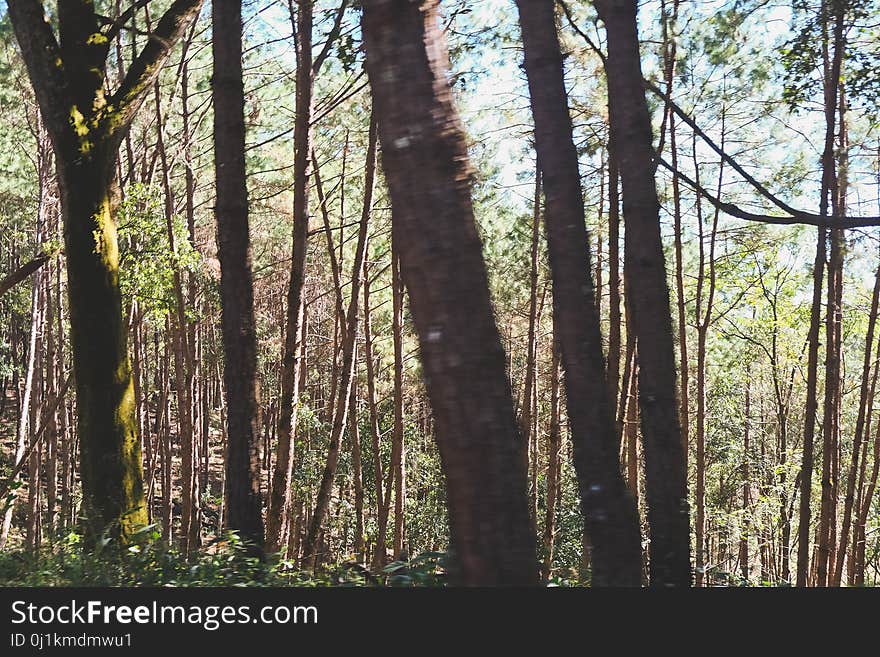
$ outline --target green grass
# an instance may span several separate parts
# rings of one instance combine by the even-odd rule
[[[297,569],[293,563],[277,557],[261,560],[250,553],[247,546],[232,532],[188,558],[176,549],[162,544],[154,533],[147,532],[138,543],[122,549],[108,542],[91,551],[84,549],[80,534],[68,534],[36,555],[23,551],[0,552],[0,586],[51,587],[79,587],[100,586],[123,587],[288,586],[442,586],[445,582],[445,553],[424,553],[407,562],[392,562],[378,575],[371,574],[358,564],[349,562],[329,566],[314,573]]]

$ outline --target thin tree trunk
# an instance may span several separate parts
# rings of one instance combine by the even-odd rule
[[[750,470],[749,466],[751,457],[750,431],[751,427],[751,369],[747,367],[746,372],[745,407],[744,412],[743,443],[742,482],[742,524],[739,551],[739,560],[742,578],[748,583],[750,575],[749,558],[749,549],[750,527],[749,514],[751,514],[751,493]]]
[[[364,495],[362,471],[362,461],[359,425],[357,409],[357,386],[356,357],[355,359],[349,406],[349,428],[351,444],[353,477],[355,505],[355,525],[354,550],[358,563],[365,562],[364,537]]]
[[[403,354],[402,350],[403,332],[403,301],[404,289],[401,277],[399,256],[395,239],[392,236],[392,332],[394,356],[393,395],[394,402],[391,468],[394,484],[394,522],[392,546],[394,558],[399,560],[403,548],[405,525],[404,503],[405,499],[405,461],[403,411]],[[390,504],[387,498],[391,493],[391,486],[388,486],[386,492],[386,518]]]
[[[703,219],[701,199],[697,195],[696,206],[699,240],[699,271],[697,279],[696,305],[697,343],[697,383],[696,471],[695,566],[695,586],[703,586],[705,574],[706,554],[702,551],[706,532],[706,422],[707,408],[706,369],[708,332],[711,325],[716,287],[716,274],[715,251],[720,210],[716,208],[713,217],[709,242],[709,251],[707,256],[704,241]],[[725,104],[721,106],[721,147],[723,151],[726,136],[725,125],[726,113]],[[695,171],[695,179],[699,185],[699,165],[696,148],[696,135],[692,145]],[[721,193],[723,181],[724,165],[723,159],[719,165],[717,194]],[[705,296],[705,307],[703,303],[703,291],[707,263],[709,268],[708,287]]]
[[[323,473],[308,534],[303,549],[305,559],[315,565],[319,557],[316,551],[320,532],[330,504],[330,498],[335,477],[343,432],[345,428],[355,365],[354,355],[357,332],[357,315],[364,270],[364,264],[374,187],[378,139],[375,118],[371,117],[365,169],[364,198],[351,279],[351,295],[346,317],[340,381],[338,388],[327,459]]]
[[[847,498],[844,502],[844,516],[839,544],[837,539],[837,505],[839,496],[841,435],[841,409],[843,392],[842,353],[843,278],[846,239],[843,229],[835,229],[831,235],[831,256],[829,264],[829,277],[834,269],[834,298],[828,309],[828,320],[832,326],[834,338],[833,360],[829,358],[835,374],[832,400],[833,412],[831,416],[833,429],[831,449],[833,453],[832,487],[830,503],[826,576],[829,586],[840,586],[843,564],[847,546],[852,507],[852,494],[849,489],[854,489],[855,476],[858,466],[858,455],[861,445],[853,444],[852,456],[853,460],[847,484]],[[846,217],[847,212],[848,132],[846,118],[847,105],[844,86],[841,82],[838,97],[839,122],[836,182],[832,206],[834,216]],[[830,392],[826,376],[826,398]],[[870,344],[865,350],[870,353]]]
[[[556,508],[558,501],[560,485],[560,456],[561,436],[560,407],[559,346],[555,336],[556,330],[554,318],[554,335],[552,343],[550,413],[548,435],[548,466],[544,537],[544,555],[543,578],[545,582],[551,577],[555,543],[556,523]]]
[[[607,376],[609,392],[609,400],[614,410],[618,407],[620,396],[619,390],[620,380],[621,339],[621,289],[619,245],[620,237],[620,214],[619,171],[613,149],[609,145],[608,152],[609,239],[608,250],[608,263],[609,273],[608,278],[609,300],[609,330],[607,366]],[[616,428],[619,441],[623,435],[623,427],[619,422]]]
[[[380,447],[380,430],[376,400],[375,371],[371,318],[370,289],[369,262],[365,261],[364,288],[364,344],[367,375],[368,397],[370,420],[370,427],[376,501],[377,505],[377,534],[375,550],[372,563],[373,570],[379,571],[385,564],[385,548],[388,512],[388,506],[384,503],[383,486],[383,468]]]
[[[304,301],[303,296],[309,226],[310,159],[312,130],[311,125],[313,78],[312,39],[313,17],[313,1],[307,0],[301,1],[294,21],[293,0],[289,0],[291,22],[295,24],[297,64],[296,83],[296,109],[294,131],[294,161],[293,250],[287,299],[287,313],[281,371],[281,391],[279,404],[277,453],[272,489],[267,512],[267,548],[270,553],[278,551],[285,543],[284,520],[290,514],[290,490],[293,465],[292,442],[296,429],[299,394],[299,380],[301,376],[300,343],[304,338],[302,331]]]
[[[538,310],[538,260],[539,230],[541,211],[541,180],[540,167],[536,165],[534,198],[530,254],[529,297],[529,319],[527,339],[527,352],[523,399],[520,416],[520,431],[527,449],[524,453],[533,454],[532,441],[538,437],[532,435],[533,413],[533,393],[536,387],[536,365],[537,353],[536,326]],[[530,510],[536,510],[537,490],[537,474],[533,472],[529,481]]]
[[[186,307],[180,268],[175,265],[172,274],[172,285],[175,304],[170,338],[173,346],[178,435],[180,446],[181,476],[181,519],[180,530],[181,550],[185,556],[199,547],[199,499],[196,467],[193,416],[193,406],[190,394],[193,364],[192,351],[187,339]],[[164,211],[169,248],[172,254],[177,254],[177,238],[174,227],[174,199],[170,181],[170,171],[163,137],[164,127],[161,104],[161,91],[158,81],[154,86],[157,144],[162,184],[164,195]]]
[[[818,360],[821,302],[826,252],[826,230],[821,226],[818,230],[817,248],[814,266],[814,282],[810,328],[808,336],[808,356],[807,387],[801,480],[797,572],[797,586],[806,586],[809,573],[810,551],[810,502],[812,488],[813,448],[818,403],[817,398]],[[823,170],[819,213],[821,217],[828,217],[829,195],[833,194],[835,186],[834,159],[834,144],[837,107],[837,93],[841,70],[845,11],[842,6],[835,10],[834,20],[833,53],[826,71],[825,92],[825,108],[826,130],[822,164]],[[823,534],[820,520],[820,541]],[[827,53],[827,38],[824,45]]]
[[[19,468],[23,461],[28,445],[28,439],[30,432],[30,421],[31,399],[35,375],[37,336],[39,329],[39,295],[40,277],[35,275],[32,280],[31,303],[31,316],[27,356],[23,391],[19,405],[19,411],[16,434],[15,468]],[[14,499],[5,510],[0,531],[0,550],[6,546],[11,526],[15,503]],[[33,499],[35,492],[31,489],[28,497]],[[34,488],[34,483],[32,479],[29,483],[30,488]]]

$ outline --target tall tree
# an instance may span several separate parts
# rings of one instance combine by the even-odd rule
[[[654,177],[654,154],[650,117],[646,100],[640,61],[636,0],[595,0],[594,4],[606,29],[608,53],[605,65],[608,88],[611,137],[621,174],[625,231],[624,277],[632,315],[632,327],[639,344],[639,399],[645,463],[646,492],[651,539],[650,548],[650,582],[652,586],[690,586],[689,516],[683,450],[676,397],[675,359],[665,261],[660,233],[659,206]]]
[[[244,90],[242,74],[242,24],[240,0],[214,0],[212,7],[213,33],[213,80],[217,239],[221,271],[222,327],[225,364],[223,377],[226,397],[227,443],[226,472],[226,526],[239,532],[255,551],[261,551],[264,539],[259,478],[259,391],[257,377],[257,357],[245,156]]]
[[[116,89],[111,91],[107,74],[109,51],[115,37],[136,12],[129,10],[109,22],[99,17],[92,0],[66,0],[58,5],[58,39],[38,0],[8,0],[8,10],[55,153],[63,216],[73,354],[76,384],[84,506],[87,530],[92,538],[105,531],[123,541],[147,521],[140,446],[125,323],[123,319],[119,286],[119,255],[115,217],[118,204],[117,151],[170,51],[199,12],[202,0],[175,0],[158,22]]]
[[[276,459],[267,514],[267,544],[270,551],[277,551],[285,542],[285,535],[289,530],[291,476],[293,469],[292,439],[296,431],[299,394],[302,372],[302,354],[304,301],[303,292],[305,278],[310,216],[310,160],[313,126],[312,121],[314,81],[340,33],[348,0],[342,0],[336,13],[333,25],[319,54],[313,57],[314,0],[296,0],[298,10],[294,11],[294,0],[287,0],[296,46],[296,109],[294,122],[293,219],[293,256],[291,260],[281,368],[281,389],[277,426],[278,439]]]
[[[819,341],[823,282],[827,248],[827,230],[823,224],[818,229],[817,243],[813,274],[813,296],[808,341],[807,385],[804,424],[800,492],[797,568],[797,586],[806,586],[808,582],[810,559],[810,531],[812,478],[815,428],[818,406],[817,392]],[[822,219],[829,215],[829,206],[835,186],[834,148],[838,93],[843,53],[846,2],[832,0],[833,14],[828,16],[824,2],[822,9],[822,20],[833,19],[831,34],[831,44],[828,43],[828,30],[824,32],[825,39],[826,67],[824,85],[825,138],[822,158],[822,173],[819,215]],[[834,329],[829,323],[829,336]]]
[[[466,142],[452,98],[448,74],[448,52],[440,21],[437,0],[366,0],[362,24],[367,65],[382,146],[384,168],[394,210],[393,231],[399,253],[402,278],[408,290],[413,321],[418,335],[427,391],[433,411],[436,438],[446,478],[451,548],[455,556],[455,579],[467,585],[534,585],[539,581],[535,537],[529,517],[526,474],[510,385],[505,372],[505,356],[493,314],[481,244],[475,225]]]
[[[578,162],[563,75],[562,58],[555,25],[555,0],[517,0],[519,11],[534,122],[536,147],[544,183],[546,232],[553,283],[554,312],[563,365],[567,407],[582,508],[587,532],[592,542],[592,580],[595,585],[640,586],[641,546],[637,508],[621,474],[618,437],[613,414],[616,397],[612,401],[606,379],[598,314],[595,302]]]
[[[311,124],[313,77],[312,33],[313,25],[313,1],[305,0],[300,2],[294,19],[293,1],[289,3],[292,24],[296,38],[296,109],[294,131],[294,160],[293,251],[288,289],[284,344],[281,365],[281,393],[279,405],[277,454],[267,515],[267,546],[270,552],[278,550],[284,543],[284,523],[289,522],[290,486],[293,465],[292,442],[296,427],[301,370],[301,347],[304,304],[303,299],[309,223]]]

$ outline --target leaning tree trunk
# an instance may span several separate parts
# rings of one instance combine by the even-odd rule
[[[585,527],[592,543],[592,581],[595,585],[640,586],[641,545],[637,507],[621,474],[618,437],[613,414],[617,385],[614,381],[614,398],[610,396],[603,357],[599,317],[595,304],[578,161],[565,87],[561,52],[556,32],[553,0],[518,0],[518,4],[535,128],[536,148],[543,178],[546,203],[545,220],[553,285],[554,312],[562,356],[567,409]]]
[[[506,377],[505,356],[493,314],[486,271],[474,218],[466,143],[449,87],[448,57],[436,0],[369,0],[364,2],[363,31],[370,79],[383,149],[383,161],[393,207],[393,233],[399,252],[402,277],[409,292],[412,317],[418,335],[428,395],[433,409],[435,433],[446,478],[451,548],[455,556],[454,580],[467,585],[538,584],[538,569],[533,528],[529,517],[526,474],[510,385]]]
[[[257,375],[257,353],[248,213],[245,156],[244,92],[242,76],[242,34],[241,5],[238,0],[215,0],[213,5],[214,107],[214,134],[217,200],[216,205],[218,252],[221,268],[222,327],[225,357],[224,380],[227,413],[226,504],[226,526],[239,532],[243,539],[250,541],[254,550],[260,552],[263,544],[258,444],[259,426],[259,395]]]
[[[654,177],[654,155],[650,118],[642,80],[637,25],[637,2],[633,0],[595,0],[595,5],[606,29],[608,43],[607,72],[611,137],[621,174],[625,225],[625,282],[632,314],[632,327],[639,344],[639,399],[645,462],[646,492],[651,539],[650,548],[651,586],[690,586],[689,516],[683,450],[676,397],[676,379],[674,350],[664,253],[660,234],[659,207]]]

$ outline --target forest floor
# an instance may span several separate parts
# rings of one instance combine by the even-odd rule
[[[223,438],[218,410],[212,413],[209,423],[210,430],[207,475],[200,483],[201,546],[210,553],[218,543],[219,527],[224,480],[223,463]],[[4,397],[0,398],[0,479],[4,487],[14,466],[17,440],[18,402],[14,389],[7,387]],[[150,522],[161,526],[164,495],[161,485],[161,463],[157,452],[159,436],[151,431],[149,437],[152,443],[153,458],[152,478],[145,467],[145,483],[150,501]],[[28,471],[25,467],[18,475],[25,485],[18,489],[12,527],[9,537],[9,548],[23,547],[26,509]],[[179,435],[173,430],[177,427],[176,412],[172,411],[170,440],[173,454],[172,463],[172,490],[180,490],[181,483]],[[181,509],[179,501],[175,496],[171,503],[172,533],[176,533],[180,520]],[[75,471],[74,494],[73,504],[78,508],[80,500],[78,467]],[[155,427],[155,413],[151,410],[148,414],[149,426]]]

